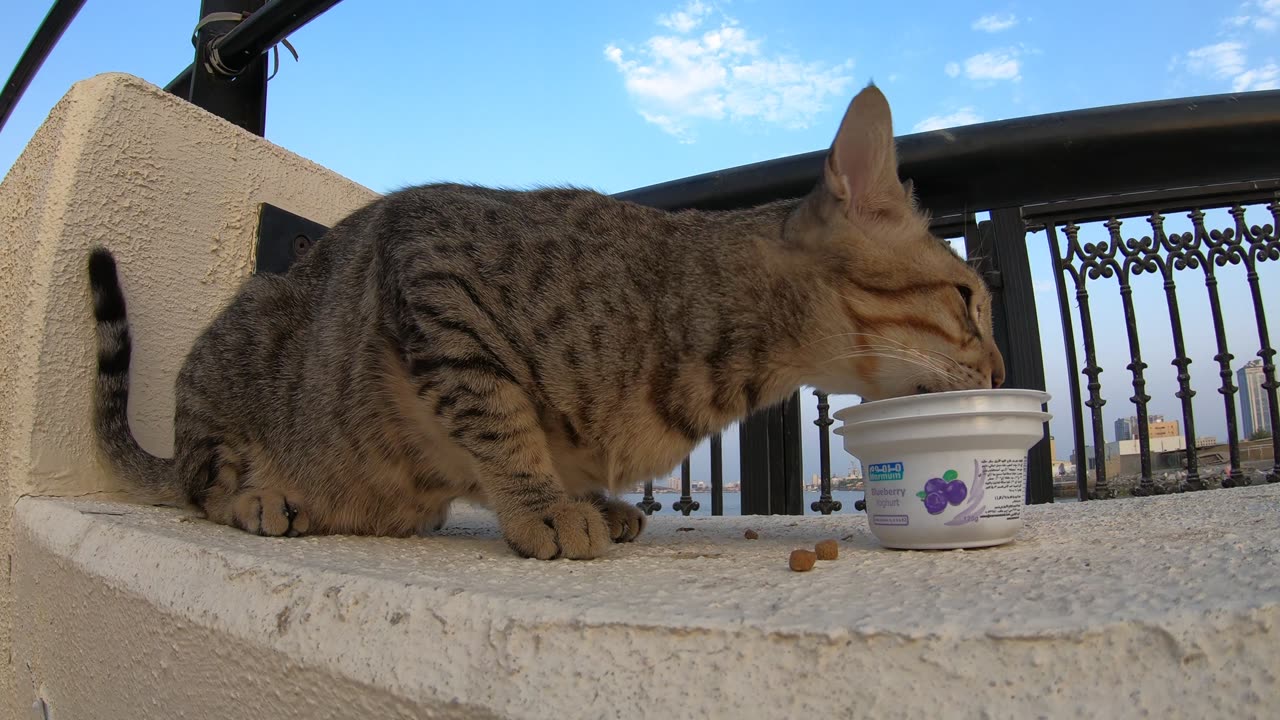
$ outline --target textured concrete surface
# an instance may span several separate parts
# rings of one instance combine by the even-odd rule
[[[0,556],[9,556],[12,502],[24,495],[80,495],[117,489],[115,482],[97,466],[89,423],[90,383],[94,373],[93,330],[85,271],[87,247],[103,243],[117,253],[134,329],[132,425],[143,447],[165,455],[171,450],[172,383],[189,344],[253,268],[258,205],[266,201],[329,225],[375,196],[371,191],[235,127],[136,78],[112,73],[77,83],[53,109],[0,186],[0,347],[0,529]],[[0,557],[0,658],[7,658],[13,609],[4,557]],[[14,695],[13,672],[0,671],[0,704],[7,706]]]
[[[40,619],[20,629],[15,650],[26,704],[39,692],[58,717],[119,717],[213,717],[164,684],[195,681],[195,696],[235,691],[235,708],[262,702],[270,717],[330,717],[335,695],[361,709],[380,695],[396,712],[526,718],[677,717],[1276,717],[1280,712],[1280,485],[1151,498],[1030,507],[1025,531],[1011,545],[974,551],[908,552],[879,549],[859,513],[834,517],[658,518],[645,538],[592,563],[523,561],[509,554],[486,513],[466,512],[443,537],[400,540],[353,538],[263,539],[159,509],[87,500],[25,498],[17,504],[14,578],[20,617]],[[786,569],[789,550],[840,537],[841,557],[802,575]],[[279,702],[295,681],[305,687],[327,676],[345,684],[318,704]],[[75,676],[74,668],[97,668],[105,646],[127,641],[116,668]],[[148,698],[153,689],[166,705],[116,704],[118,695]],[[743,539],[746,528],[757,529],[760,540]]]

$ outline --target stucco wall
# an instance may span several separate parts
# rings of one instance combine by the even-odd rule
[[[89,298],[84,268],[87,248],[100,243],[116,252],[135,336],[130,417],[138,441],[152,453],[170,454],[174,378],[189,344],[253,268],[258,205],[264,201],[329,225],[376,195],[371,191],[250,134],[131,76],[107,73],[76,84],[56,106],[0,186],[0,347],[0,508],[0,551],[12,557],[11,509],[21,495],[80,495],[119,489],[96,464],[88,409],[95,362]],[[0,566],[0,657],[7,657],[12,635],[13,602],[7,561]],[[5,672],[0,703],[12,708],[13,672]]]

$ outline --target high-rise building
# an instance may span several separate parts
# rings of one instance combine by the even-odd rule
[[[1165,422],[1163,415],[1148,415],[1147,429],[1149,437],[1156,437],[1175,436],[1179,434],[1179,425],[1176,420]],[[1134,440],[1138,438],[1138,419],[1135,415],[1130,417],[1117,419],[1114,424],[1116,441]]]
[[[1137,427],[1136,417],[1132,416],[1128,418],[1120,418],[1115,421],[1115,437],[1116,441],[1120,441],[1131,440],[1135,436]]]
[[[1242,438],[1247,439],[1260,430],[1272,431],[1267,397],[1262,387],[1265,378],[1263,372],[1261,360],[1255,359],[1247,363],[1237,371],[1237,382],[1240,394],[1240,407],[1242,419]]]

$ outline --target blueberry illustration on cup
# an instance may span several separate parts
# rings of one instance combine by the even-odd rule
[[[925,484],[923,490],[916,495],[922,500],[927,511],[932,515],[940,514],[950,505],[958,505],[965,500],[968,494],[968,489],[964,482],[958,479],[958,473],[953,470],[947,470],[942,476],[929,479]]]

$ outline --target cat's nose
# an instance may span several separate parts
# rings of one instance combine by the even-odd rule
[[[992,365],[990,376],[991,388],[1001,388],[1005,380],[1005,365],[1001,354],[998,350],[994,350],[991,357]]]

